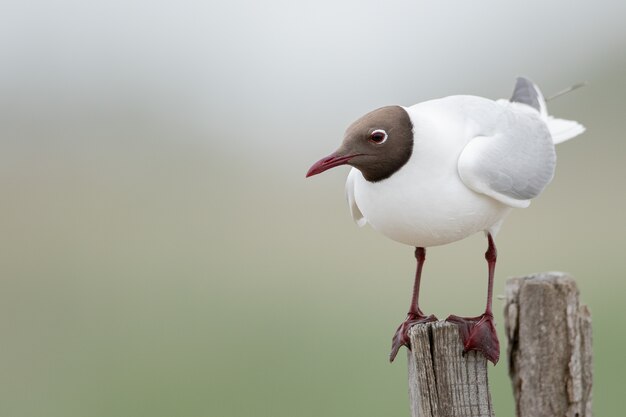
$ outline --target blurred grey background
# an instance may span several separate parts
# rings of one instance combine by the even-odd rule
[[[371,109],[390,104],[410,105],[423,100],[459,93],[508,98],[517,75],[529,76],[549,95],[582,80],[590,85],[549,103],[551,114],[580,121],[589,129],[583,136],[558,146],[559,164],[553,184],[527,209],[513,212],[500,232],[496,292],[502,291],[506,277],[544,270],[566,270],[575,276],[594,317],[595,378],[594,401],[596,415],[612,415],[622,409],[625,269],[623,252],[626,208],[623,122],[626,114],[626,3],[615,1],[328,1],[307,2],[269,1],[3,1],[0,6],[0,234],[0,416],[32,416],[404,416],[409,414],[404,353],[392,366],[386,362],[392,333],[407,311],[413,274],[412,250],[352,224],[343,195],[346,168],[304,181],[308,165],[336,148],[348,123]],[[484,238],[478,236],[430,251],[424,273],[423,308],[438,315],[479,313],[485,294]],[[490,370],[497,416],[515,415],[504,361]]]

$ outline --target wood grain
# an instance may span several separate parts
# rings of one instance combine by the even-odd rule
[[[414,326],[410,333],[412,349],[408,352],[409,384],[409,393],[412,417],[441,417],[445,416],[472,417],[493,417],[494,413],[488,385],[487,362],[482,354],[475,352],[463,353],[463,347],[456,325],[444,322],[435,322]]]
[[[505,325],[508,345],[509,370],[516,402],[516,416],[521,417],[592,417],[592,346],[591,319],[588,308],[579,304],[579,292],[575,281],[565,273],[552,272],[508,279],[506,288]]]

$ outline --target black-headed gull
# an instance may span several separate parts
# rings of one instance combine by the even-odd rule
[[[496,251],[493,239],[510,209],[528,207],[531,199],[538,196],[553,178],[556,160],[554,145],[581,134],[585,128],[577,122],[553,118],[547,114],[545,100],[536,85],[524,78],[518,78],[512,98],[495,101],[475,96],[459,95],[423,102],[410,107],[390,106],[375,110],[360,118],[347,129],[343,142],[337,151],[315,163],[307,173],[307,177],[318,174],[336,166],[347,164],[353,167],[348,176],[346,186],[347,197],[352,217],[361,226],[369,223],[375,230],[396,241],[415,247],[417,266],[413,294],[407,318],[398,328],[393,338],[390,360],[394,359],[401,345],[409,346],[408,330],[416,323],[436,320],[435,316],[427,316],[420,310],[418,302],[421,272],[425,257],[425,248],[454,242],[483,230],[488,238],[488,249],[485,255],[488,265],[488,292],[485,313],[476,317],[449,316],[447,320],[458,324],[466,350],[480,350],[494,365],[499,359],[499,344],[493,323],[492,296]]]

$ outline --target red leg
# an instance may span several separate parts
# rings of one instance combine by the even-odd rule
[[[437,321],[437,318],[433,315],[425,316],[419,307],[419,292],[422,268],[425,260],[425,248],[421,247],[417,247],[415,251],[415,256],[417,261],[417,265],[412,298],[408,314],[406,320],[402,323],[401,323],[392,339],[392,349],[390,355],[390,362],[393,362],[401,346],[407,346],[410,350],[410,343],[409,332],[411,327],[419,323]]]
[[[457,324],[464,343],[465,351],[476,350],[481,351],[485,356],[489,360],[495,365],[498,361],[499,357],[499,343],[493,321],[492,304],[494,275],[497,256],[497,251],[491,234],[488,234],[488,239],[489,245],[485,255],[488,265],[488,289],[487,302],[485,311],[481,316],[473,317],[462,317],[451,315],[445,320]]]

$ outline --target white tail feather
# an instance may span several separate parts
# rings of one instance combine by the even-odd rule
[[[579,123],[575,121],[555,118],[551,116],[548,116],[546,121],[547,125],[553,139],[554,144],[558,144],[573,138],[581,134],[585,131],[585,127]]]

